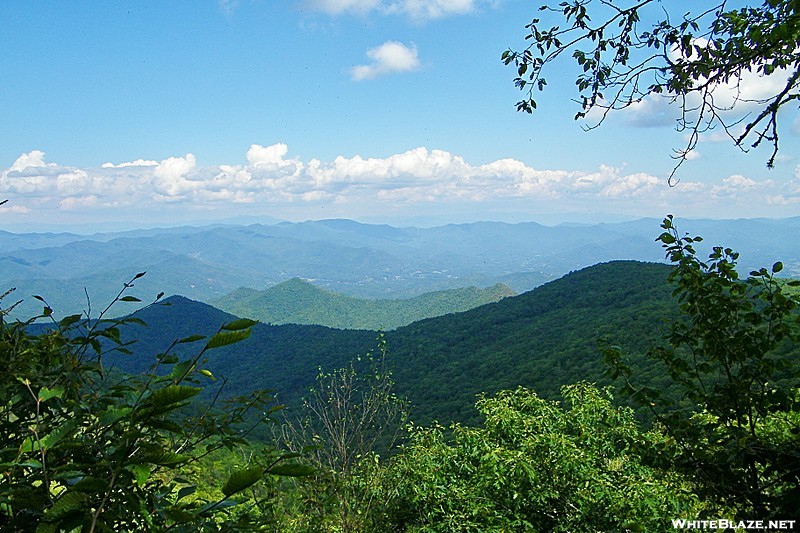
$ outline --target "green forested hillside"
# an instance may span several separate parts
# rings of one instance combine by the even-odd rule
[[[93,497],[140,531],[143,519],[125,507],[126,497],[107,499],[118,478],[104,479],[107,471],[123,472],[122,484],[138,495],[141,483],[176,498],[157,498],[159,506],[186,523],[213,520],[207,512],[264,480],[252,494],[261,524],[282,524],[274,530],[326,531],[332,523],[358,523],[367,531],[385,530],[388,523],[408,531],[446,523],[449,530],[527,529],[551,509],[561,509],[551,519],[597,530],[613,530],[621,519],[646,524],[641,530],[660,530],[665,517],[764,507],[764,494],[780,517],[797,506],[796,383],[792,340],[797,339],[795,304],[782,296],[767,270],[738,286],[725,277],[731,263],[720,260],[721,270],[703,274],[708,267],[689,261],[679,267],[624,261],[601,264],[572,273],[531,292],[462,313],[424,320],[385,334],[395,386],[367,352],[384,354],[378,332],[300,325],[267,325],[239,319],[210,306],[177,296],[146,307],[132,317],[95,321],[66,316],[57,329],[0,327],[6,357],[16,372],[34,369],[40,358],[49,363],[46,379],[31,386],[28,379],[8,379],[18,387],[9,404],[27,419],[10,412],[4,419],[16,440],[2,450],[17,483],[4,488],[15,513],[0,518],[22,524],[28,511],[49,505],[32,499],[30,486],[47,486],[50,478],[61,484],[43,521],[78,520],[82,503]],[[620,376],[652,387],[632,389],[654,409],[661,425],[641,424],[630,409],[611,404],[614,394],[591,383],[606,383],[597,339],[620,346],[603,350]],[[405,409],[393,393],[409,398],[412,409],[404,447],[390,458],[388,441],[353,452],[360,441],[396,421],[366,407],[375,401]],[[727,424],[731,396],[758,400],[773,413],[760,421],[752,443],[739,432],[754,427]],[[262,422],[273,413],[272,400],[257,389],[273,389],[288,407],[279,445],[295,453],[313,442],[318,455],[280,454],[272,445],[277,437]],[[704,361],[692,369],[692,353],[713,361],[728,349],[758,363],[731,378]],[[50,383],[85,375],[89,381],[75,383],[67,401],[78,401],[79,424],[60,406],[67,387]],[[754,483],[738,481],[752,457],[767,466]],[[689,379],[680,395],[679,377],[699,374],[706,404],[698,404]],[[48,475],[77,471],[73,463],[97,473],[77,483]],[[231,523],[250,525],[249,505],[225,517]],[[667,276],[676,275],[684,304],[678,309]],[[769,397],[751,383],[751,370],[771,384]],[[677,437],[700,444],[701,462],[691,449],[676,444]],[[176,484],[153,473],[167,468],[182,476]],[[685,242],[666,232],[661,240],[676,250]],[[252,440],[262,440],[261,459],[254,462]],[[644,358],[643,351],[658,345],[674,347]],[[671,378],[647,362],[660,357]],[[719,409],[714,415],[695,416],[704,405]],[[271,475],[307,478],[278,484]],[[131,353],[110,353],[113,346],[131,348]],[[155,373],[127,375],[143,371],[158,361]],[[220,453],[208,456],[204,442]],[[307,393],[312,401],[301,406],[300,398]],[[116,454],[118,439],[128,446]],[[169,414],[180,410],[181,424]],[[84,360],[88,346],[96,355]],[[752,295],[738,287],[755,287]],[[188,454],[200,454],[197,465]]]
[[[94,303],[111,301],[123,281],[138,271],[148,271],[136,284],[144,300],[160,292],[180,295],[208,303],[241,287],[261,290],[295,277],[314,280],[316,286],[358,298],[410,298],[429,292],[474,285],[483,287],[502,282],[518,292],[526,291],[574,270],[605,261],[624,259],[659,262],[664,257],[651,238],[658,221],[653,218],[627,222],[576,226],[564,225],[550,227],[530,222],[515,224],[484,222],[421,228],[363,224],[345,220],[327,220],[269,225],[189,227],[91,235],[12,234],[0,231],[0,288],[14,287],[24,302],[13,310],[13,316],[23,319],[36,314],[38,305],[31,295],[42,294],[58,314],[80,313],[86,305],[86,292]],[[692,230],[706,237],[707,242],[749,251],[741,260],[742,272],[783,260],[785,275],[800,276],[797,219],[749,219],[745,220],[692,220]]]
[[[631,262],[612,262],[577,271],[532,291],[462,313],[424,320],[385,334],[389,351],[387,359],[395,375],[398,392],[410,399],[414,421],[473,421],[475,395],[526,385],[545,397],[556,397],[561,385],[586,380],[607,383],[597,341],[603,337],[631,352],[640,354],[664,332],[661,326],[676,313],[669,286],[665,281],[669,269],[666,265]],[[339,330],[319,326],[258,324],[253,330],[250,340],[219,350],[207,364],[218,377],[226,377],[228,394],[263,388],[276,390],[281,401],[293,406],[312,387],[318,368],[329,371],[374,348],[377,334],[371,331]],[[133,347],[134,354],[116,363],[126,370],[141,370],[173,340],[193,333],[208,334],[229,316],[209,306],[182,298],[170,298],[170,307],[156,306],[139,315],[151,326],[128,333],[140,339]]]
[[[230,396],[257,389],[273,389],[283,401],[295,400],[308,390],[317,374],[319,367],[329,368],[342,366],[352,358],[373,348],[376,334],[371,331],[341,330],[321,326],[301,325],[274,325],[258,324],[253,327],[251,338],[232,346],[220,348],[209,358],[207,366],[217,377],[228,380],[223,396]],[[114,354],[108,362],[126,372],[142,372],[155,362],[155,355],[167,349],[177,340],[194,335],[211,335],[223,324],[236,318],[209,305],[173,295],[161,303],[150,307],[135,315],[146,323],[147,327],[131,326],[123,330],[123,339],[137,339],[131,346],[132,355]],[[188,357],[198,348],[192,344],[176,344],[172,352],[181,357]]]
[[[414,416],[420,420],[468,420],[475,415],[472,405],[480,392],[490,393],[523,385],[548,398],[556,398],[562,385],[584,380],[606,384],[611,382],[604,377],[605,367],[598,348],[600,338],[622,346],[630,352],[642,354],[665,333],[667,321],[674,317],[677,308],[671,297],[671,288],[666,282],[669,266],[626,261],[601,264],[575,272],[522,295],[458,315],[422,321],[400,329],[389,337],[391,362],[400,391],[409,395],[415,407]]]
[[[426,318],[464,311],[517,294],[513,290],[501,283],[484,289],[473,287],[432,292],[408,299],[360,299],[325,290],[297,277],[262,291],[242,288],[212,302],[218,308],[237,316],[255,319],[265,323],[278,324],[312,324],[344,329],[390,330]]]

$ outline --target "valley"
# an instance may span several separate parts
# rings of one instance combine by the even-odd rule
[[[145,270],[148,274],[136,283],[143,301],[159,293],[178,294],[210,304],[241,288],[262,291],[296,277],[323,289],[361,299],[405,299],[436,291],[472,287],[485,288],[501,283],[520,294],[579,269],[611,260],[664,261],[662,250],[653,240],[659,229],[655,218],[609,224],[544,226],[533,222],[513,224],[490,222],[455,224],[429,228],[399,227],[335,220],[229,226],[180,227],[88,235],[66,234],[17,234],[0,231],[0,287],[16,288],[15,296],[23,302],[15,309],[15,316],[24,317],[40,311],[31,295],[42,295],[60,316],[83,312],[89,302],[96,307],[112,299],[132,275]],[[701,251],[717,244],[740,250],[743,271],[783,261],[786,276],[800,276],[800,218],[780,219],[684,220],[685,230],[705,236]]]
[[[196,514],[174,514],[193,521],[219,502],[238,505],[229,497],[259,484],[249,497],[261,502],[257,520],[293,530],[292,520],[348,520],[341,506],[375,524],[405,524],[410,504],[438,508],[438,499],[419,504],[420,475],[432,480],[425,497],[445,490],[468,496],[450,496],[457,508],[485,501],[483,482],[534,501],[541,496],[541,472],[584,470],[568,492],[581,500],[580,488],[611,476],[615,481],[605,497],[614,500],[635,490],[639,500],[658,494],[656,511],[641,511],[654,524],[661,523],[660,509],[718,504],[703,492],[707,479],[681,470],[679,463],[660,464],[675,442],[660,423],[676,414],[695,424],[697,406],[685,400],[692,349],[727,350],[769,372],[771,391],[797,391],[796,306],[775,290],[796,297],[800,285],[785,273],[796,273],[794,218],[786,221],[728,221],[728,225],[752,232],[772,230],[750,262],[786,252],[792,262],[772,264],[774,283],[768,271],[742,283],[727,268],[734,254],[719,249],[711,265],[636,259],[596,260],[610,254],[653,256],[661,245],[605,228],[559,228],[572,255],[547,249],[544,227],[480,224],[424,230],[366,226],[342,220],[277,227],[187,228],[138,236],[100,236],[72,241],[65,235],[2,236],[14,249],[0,259],[21,285],[38,291],[13,312],[44,310],[42,320],[19,331],[12,315],[4,318],[2,352],[17,375],[44,373],[36,395],[26,379],[17,378],[9,405],[16,409],[32,397],[38,418],[43,405],[55,428],[39,442],[47,452],[73,447],[102,450],[84,468],[105,468],[106,450],[124,455],[128,488],[163,468],[181,469],[176,501],[168,509],[197,508]],[[14,415],[7,418],[21,444],[4,450],[7,456],[34,454],[29,462],[11,465],[20,472],[38,468],[36,443]],[[704,361],[693,369],[703,386],[722,380],[723,374]],[[788,430],[770,438],[768,453],[781,457],[794,437]],[[195,446],[196,465],[173,450],[172,434]],[[76,495],[107,486],[98,476],[87,476],[76,484]],[[768,422],[788,429],[795,421],[778,403]],[[79,284],[83,292],[82,314],[64,315]],[[126,282],[110,281],[138,262],[150,263]],[[80,406],[81,425],[51,405]],[[154,297],[158,285],[191,289],[186,293]],[[382,496],[379,504],[364,503],[365,485]],[[543,516],[526,506],[500,516]],[[77,516],[82,500],[62,500],[69,511]],[[19,288],[0,300],[4,310],[19,296]],[[116,302],[109,310],[97,304],[96,293]],[[363,289],[372,296],[335,292],[332,288]],[[674,247],[678,237],[662,233],[661,244]],[[748,367],[728,383],[749,380]],[[533,230],[540,235],[536,251],[528,241]],[[711,388],[710,399],[727,394],[726,389]],[[658,398],[660,412],[642,398]],[[791,509],[791,495],[775,501]],[[428,511],[416,511],[411,520],[423,520]],[[701,472],[719,466],[709,459]],[[258,278],[267,288],[247,286]],[[688,305],[694,291],[704,296]]]

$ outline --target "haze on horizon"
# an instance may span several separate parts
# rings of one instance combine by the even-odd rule
[[[9,0],[0,5],[0,17],[9,22],[1,38],[6,82],[0,86],[0,202],[0,229],[97,231],[243,220],[346,218],[412,226],[475,221],[597,222],[673,215],[694,218],[790,217],[800,215],[800,118],[790,109],[775,170],[766,170],[762,151],[744,154],[715,132],[708,134],[680,171],[678,186],[669,187],[666,179],[676,162],[669,155],[684,142],[674,128],[677,109],[654,98],[613,117],[597,130],[586,132],[572,118],[576,109],[568,68],[562,80],[552,78],[534,117],[515,112],[514,71],[499,61],[503,49],[521,46],[525,24],[536,14],[529,3],[518,0],[298,0],[278,4],[260,0],[208,0],[196,5],[86,2],[76,5]],[[754,76],[741,84],[755,98],[780,79]]]

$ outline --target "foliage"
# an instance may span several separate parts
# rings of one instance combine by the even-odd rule
[[[396,392],[411,402],[413,420],[425,425],[435,418],[446,425],[453,421],[477,425],[480,416],[474,409],[475,395],[524,386],[532,388],[544,398],[557,398],[561,386],[584,379],[604,385],[612,383],[603,373],[605,368],[597,349],[597,339],[603,337],[641,356],[667,330],[663,320],[677,311],[666,282],[669,266],[627,261],[601,264],[572,273],[525,294],[509,298],[462,313],[428,319],[384,334],[390,349],[386,356],[387,368],[391,369]],[[254,388],[278,390],[279,400],[290,410],[302,407],[302,398],[315,383],[318,368],[333,369],[349,367],[350,360],[373,349],[376,331],[339,330],[317,326],[256,324],[248,342],[219,349],[206,365],[215,375],[228,377],[226,393],[242,394]],[[146,330],[122,330],[122,338],[138,341],[129,347],[133,356],[108,357],[118,367],[134,374],[148,369],[152,355],[176,337],[195,333],[212,334],[219,323],[235,319],[204,304],[177,297],[169,297],[170,307],[153,306],[138,315],[150,325]],[[646,364],[638,366],[641,372],[650,373],[654,370]],[[177,354],[186,346],[176,346]]]
[[[610,110],[630,107],[646,98],[660,95],[680,103],[683,111],[677,129],[688,131],[688,145],[676,153],[679,166],[696,145],[701,134],[719,125],[739,148],[746,150],[748,142],[755,148],[765,141],[773,147],[767,165],[772,168],[778,152],[780,108],[800,98],[800,19],[796,0],[766,0],[762,2],[745,2],[734,8],[725,0],[694,6],[687,13],[677,12],[654,0],[567,0],[555,7],[543,6],[539,9],[564,21],[551,26],[536,18],[527,26],[529,45],[521,51],[508,50],[502,54],[503,61],[517,67],[516,85],[528,95],[517,104],[517,109],[531,113],[537,106],[533,93],[546,87],[545,68],[561,56],[570,54],[581,70],[576,80],[581,107],[575,119],[586,117],[596,109],[601,111],[603,120]],[[742,77],[772,75],[779,79],[779,86],[765,97],[754,97],[742,90]],[[746,110],[732,116],[729,112],[738,108]],[[753,106],[756,110],[751,116],[745,113]]]
[[[668,529],[667,517],[699,515],[704,506],[681,475],[644,464],[642,457],[670,444],[664,435],[655,430],[643,433],[630,409],[613,406],[610,391],[584,383],[563,387],[564,404],[544,400],[524,387],[479,399],[477,407],[486,420],[482,427],[452,426],[448,432],[443,426],[412,427],[410,439],[403,452],[394,459],[385,497],[385,519],[399,531],[652,531]]]
[[[249,317],[265,323],[278,324],[313,324],[342,329],[392,330],[421,319],[464,311],[514,295],[514,291],[501,283],[487,288],[468,287],[431,292],[409,299],[367,299],[355,298],[323,289],[303,280],[295,278],[262,291],[241,288],[228,295],[213,302],[218,308],[236,315]]]
[[[650,356],[664,364],[670,377],[681,389],[683,401],[674,402],[656,387],[636,385],[636,374],[622,362],[622,350],[609,346],[606,351],[614,376],[623,378],[627,391],[639,402],[650,407],[659,421],[680,445],[671,461],[694,478],[704,493],[720,502],[731,502],[743,513],[764,517],[792,516],[800,503],[800,412],[797,355],[786,347],[800,340],[800,316],[797,295],[786,295],[784,288],[799,285],[798,281],[784,282],[774,276],[782,270],[782,263],[775,263],[770,272],[764,267],[742,280],[736,271],[737,253],[730,249],[715,246],[707,263],[698,259],[694,246],[700,237],[680,236],[670,215],[662,224],[664,231],[659,238],[675,268],[670,276],[684,316],[674,322],[667,340],[670,345],[652,350]]]
[[[315,531],[364,531],[379,527],[372,522],[380,488],[384,482],[385,470],[381,464],[381,456],[386,457],[393,449],[407,416],[407,404],[394,394],[391,373],[385,368],[386,341],[381,333],[378,338],[378,355],[371,352],[348,366],[329,373],[319,372],[316,385],[303,403],[305,417],[284,425],[283,439],[290,449],[307,453],[318,470],[316,478],[300,487],[306,507],[292,527],[297,529]]]
[[[633,352],[644,354],[665,330],[662,318],[676,311],[666,280],[669,271],[666,265],[619,261],[597,265],[572,273],[527,293],[457,315],[419,322],[386,334],[391,348],[387,358],[397,382],[397,390],[413,403],[412,419],[425,425],[435,419],[446,425],[453,421],[477,425],[481,419],[473,407],[476,396],[482,392],[490,394],[522,385],[533,389],[544,398],[555,399],[562,385],[588,380],[604,385],[612,383],[604,374],[604,363],[597,350],[597,339],[604,338],[624,346]],[[650,373],[652,365],[637,364],[638,371]]]
[[[144,323],[134,315],[118,319],[106,318],[114,303],[140,301],[126,293],[144,273],[136,275],[97,317],[74,315],[56,321],[48,304],[39,318],[49,318],[52,327],[34,332],[33,321],[6,323],[6,308],[0,314],[0,473],[0,528],[18,531],[124,531],[165,530],[182,531],[243,529],[252,526],[253,501],[248,502],[243,493],[270,474],[294,476],[307,474],[307,467],[289,461],[294,455],[283,455],[268,447],[224,476],[218,499],[197,498],[195,485],[182,476],[190,467],[216,450],[247,445],[246,437],[253,427],[266,423],[275,409],[268,394],[259,391],[221,406],[216,402],[204,406],[195,402],[202,383],[215,377],[203,365],[209,351],[247,339],[254,321],[238,320],[224,324],[211,337],[193,336],[174,341],[169,349],[158,355],[152,370],[140,375],[125,375],[103,364],[112,352],[127,354],[130,343],[121,339],[120,329]],[[182,360],[173,354],[174,346],[201,343],[194,356]],[[241,426],[252,412],[259,413],[251,426]]]

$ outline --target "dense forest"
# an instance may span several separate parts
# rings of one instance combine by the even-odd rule
[[[211,302],[213,306],[240,317],[247,317],[269,324],[306,324],[321,325],[341,329],[391,330],[422,319],[463,311],[516,294],[511,288],[499,283],[487,288],[470,287],[437,291],[406,299],[359,299],[319,288],[296,277],[262,291],[242,288]]]
[[[383,334],[388,347],[386,363],[395,376],[397,392],[409,400],[416,422],[477,421],[474,403],[480,392],[492,393],[521,385],[531,387],[546,398],[556,398],[561,386],[584,379],[609,385],[598,344],[600,340],[624,346],[638,358],[667,331],[667,320],[678,310],[666,281],[670,269],[666,265],[627,261],[606,263],[580,270],[522,295],[507,298],[468,311],[424,320]],[[248,341],[229,348],[221,348],[206,364],[210,371],[226,378],[226,395],[236,395],[257,388],[276,390],[281,401],[291,408],[299,407],[301,398],[312,388],[318,369],[329,372],[347,365],[349,361],[374,349],[378,331],[346,330],[320,326],[255,324]],[[174,339],[198,333],[211,334],[221,323],[238,318],[210,306],[181,297],[172,297],[135,315],[149,325],[120,328],[123,341],[137,341],[128,347],[132,354],[109,354],[107,364],[128,372],[144,372],[154,363],[153,354],[165,349]],[[177,354],[184,354],[185,348],[177,347]]]
[[[47,531],[73,530],[468,531],[652,531],[672,529],[671,520],[757,516],[767,520],[793,520],[800,500],[800,418],[798,414],[798,282],[779,278],[782,263],[738,277],[736,251],[717,247],[702,261],[693,248],[699,240],[680,235],[667,217],[660,239],[671,265],[620,261],[579,270],[530,292],[455,314],[423,320],[393,331],[344,330],[321,326],[260,324],[178,296],[143,304],[134,294],[140,274],[125,284],[113,303],[89,320],[79,314],[56,319],[43,297],[41,319],[50,326],[3,319],[0,344],[3,369],[1,523],[5,529]],[[139,303],[141,311],[112,319],[113,305]]]

